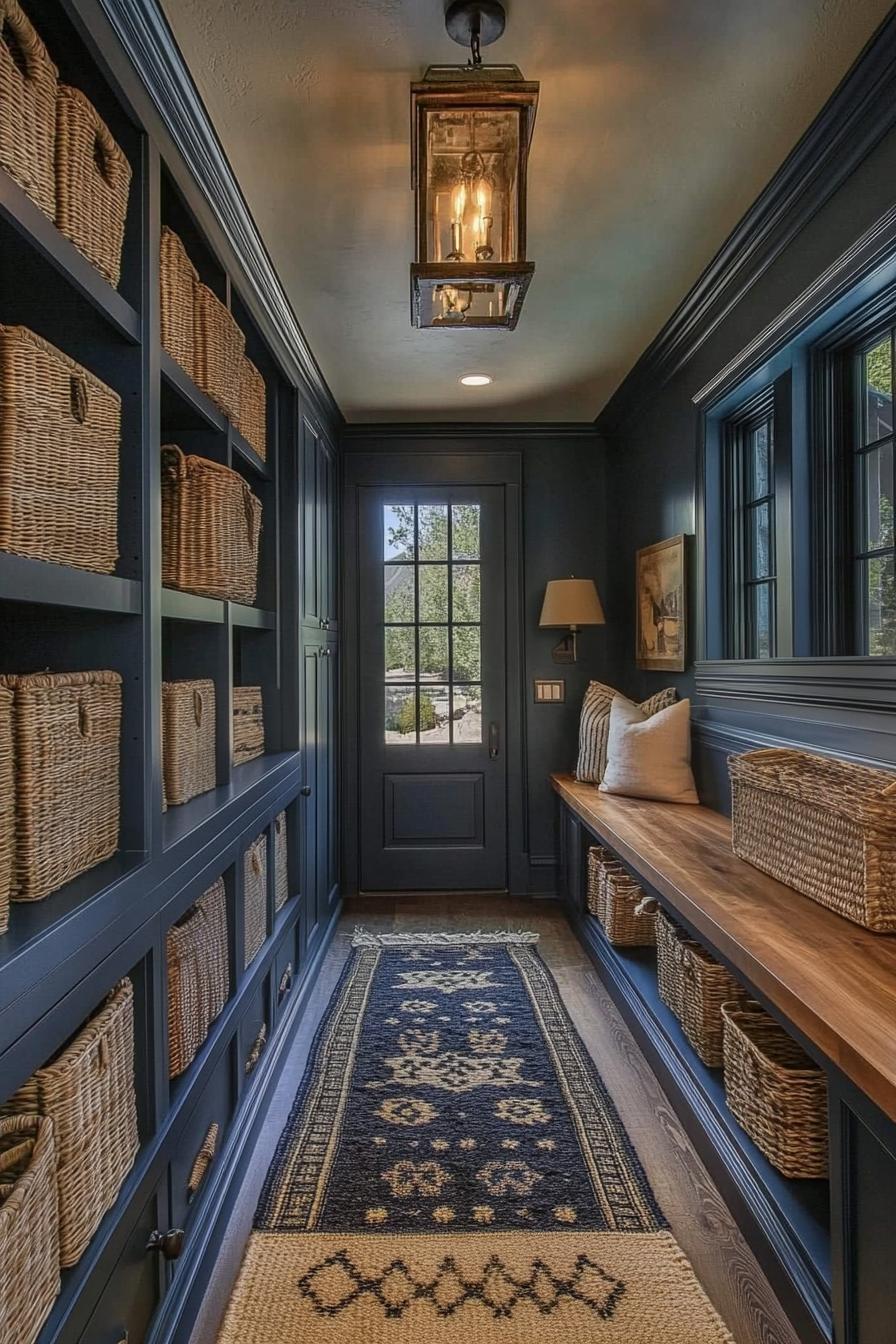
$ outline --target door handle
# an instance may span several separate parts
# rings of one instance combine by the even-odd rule
[[[307,797],[311,796],[312,790],[311,785],[304,785],[300,791],[302,797]]]
[[[489,726],[489,757],[492,761],[498,758],[500,749],[500,741],[499,726],[497,722],[492,721]]]

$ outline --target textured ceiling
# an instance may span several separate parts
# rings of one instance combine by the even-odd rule
[[[826,100],[890,6],[884,0],[508,0],[508,30],[485,58],[515,63],[542,87],[529,170],[529,256],[537,267],[517,331],[512,333],[417,331],[409,326],[408,269],[414,247],[409,162],[408,85],[430,63],[465,59],[443,30],[444,0],[162,0],[174,30],[312,348],[347,420],[592,420]],[[458,375],[480,369],[494,376],[491,388],[460,388]]]

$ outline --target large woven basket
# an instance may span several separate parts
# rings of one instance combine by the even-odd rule
[[[173,1079],[187,1068],[206,1039],[211,1025],[223,1009],[229,993],[226,893],[223,879],[219,878],[169,931],[166,940],[166,955],[168,979],[168,1016],[169,1074]]]
[[[60,1289],[56,1160],[52,1121],[34,1114],[0,1118],[0,1263],[4,1267],[0,1279],[0,1344],[33,1344]]]
[[[677,1016],[685,1036],[703,1063],[712,1068],[723,1067],[723,1031],[722,1006],[727,1003],[732,1007],[748,1003],[748,993],[724,966],[714,959],[705,948],[676,929],[670,937],[665,937],[663,946],[664,972],[661,995]]]
[[[660,998],[680,1021],[682,1016],[682,996],[684,984],[683,978],[679,972],[680,964],[680,946],[688,941],[686,932],[659,906],[655,915],[655,932],[657,952],[657,976]]]
[[[59,1233],[60,1265],[70,1267],[80,1259],[101,1220],[116,1199],[124,1179],[132,1166],[139,1147],[134,1080],[134,1017],[133,988],[129,979],[122,979],[106,1000],[105,1004],[49,1065],[39,1069],[2,1109],[7,1114],[39,1114],[52,1120],[56,1146],[59,1201]]]
[[[276,816],[274,822],[275,885],[275,908],[278,912],[286,903],[289,897],[287,823],[286,812],[283,811]]]
[[[208,596],[246,603],[255,602],[262,506],[241,476],[230,468],[195,455],[185,455],[175,445],[162,448],[162,585]]]
[[[827,1083],[823,1071],[813,1063],[796,1042],[758,1005],[753,1004],[723,1004],[722,1011],[724,1023],[724,1081],[727,1106],[751,1139],[781,1173],[790,1178],[828,1178],[828,1149]]]
[[[121,401],[119,395],[83,367],[23,326],[0,326],[0,550],[98,572],[112,573],[118,557],[117,534]]]
[[[162,682],[163,764],[165,798],[168,804],[178,805],[216,787],[215,753],[215,722],[216,718],[214,681],[207,679]]]
[[[187,254],[181,239],[166,225],[161,230],[160,263],[160,287],[161,339],[163,347],[191,378],[195,379],[194,289],[198,282],[198,275]]]
[[[0,688],[0,934],[7,932],[9,921],[9,906],[14,874],[14,842],[15,820],[14,785],[13,691],[4,686]]]
[[[651,946],[655,945],[654,910],[641,910],[645,897],[645,891],[628,873],[624,866],[605,850],[595,847],[589,850],[587,897],[589,910],[598,918],[610,943],[616,946]]]
[[[244,966],[248,967],[263,944],[267,935],[267,835],[261,835],[249,846],[244,855]]]
[[[266,457],[267,428],[266,417],[266,387],[262,375],[252,362],[244,355],[240,362],[240,379],[238,429],[263,461]]]
[[[261,686],[233,686],[233,740],[232,761],[233,765],[244,764],[264,754],[265,745],[264,736],[263,701]]]
[[[211,399],[234,423],[238,422],[240,413],[241,363],[244,353],[244,336],[228,309],[206,285],[199,283],[194,286],[194,316],[195,380]]]
[[[73,878],[113,855],[118,847],[119,811],[121,676],[114,670],[0,677],[0,686],[13,691],[16,798],[15,867],[13,894],[14,901],[39,901]]]
[[[77,89],[60,84],[58,89],[56,144],[56,225],[113,286],[118,286],[132,171],[127,158],[90,101]]]
[[[0,164],[46,214],[53,220],[55,213],[54,157],[56,130],[56,100],[58,72],[43,43],[16,0],[0,0]]]
[[[892,775],[862,766],[788,749],[767,749],[728,758],[732,790],[732,837],[735,854],[841,915],[876,932],[896,932],[896,780]]]

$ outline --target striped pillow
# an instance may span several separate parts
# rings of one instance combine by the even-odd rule
[[[606,767],[611,704],[620,693],[612,687],[593,680],[587,688],[583,701],[580,723],[578,759],[575,773],[577,780],[599,784],[603,778]],[[655,693],[637,707],[648,718],[676,702],[677,692],[674,686]]]

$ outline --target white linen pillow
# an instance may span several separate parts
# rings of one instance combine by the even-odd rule
[[[691,768],[690,701],[685,699],[647,718],[636,705],[617,695],[611,705],[606,768],[599,790],[613,794],[687,804],[699,804]]]

